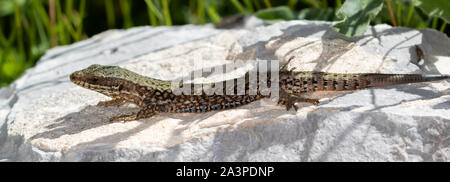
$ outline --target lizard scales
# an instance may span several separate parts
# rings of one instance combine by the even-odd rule
[[[245,95],[236,95],[237,85],[235,83],[230,95],[226,90],[225,83],[230,80],[212,83],[208,86],[223,84],[223,95],[209,95],[202,91],[198,95],[193,94],[196,90],[192,90],[191,94],[187,94],[175,95],[171,89],[172,82],[146,77],[133,72],[126,69],[115,66],[104,66],[94,64],[87,68],[70,74],[70,80],[77,85],[103,94],[112,98],[114,100],[99,102],[99,105],[106,106],[117,106],[128,102],[132,102],[142,108],[139,112],[112,118],[112,120],[133,120],[150,117],[161,112],[205,112],[215,110],[226,109],[246,104],[269,96],[260,94],[259,86],[256,95],[248,94],[251,83],[248,82],[248,73],[244,74],[245,84]],[[442,75],[428,76],[416,74],[384,74],[368,73],[344,74],[316,72],[279,71],[280,103],[286,106],[287,109],[294,107],[296,102],[306,102],[317,104],[319,100],[303,98],[301,97],[303,93],[325,90],[330,90],[334,91],[363,89],[376,86],[382,86],[409,83],[424,82],[450,79],[450,75]],[[270,87],[270,74],[267,74],[267,83]],[[236,83],[238,79],[234,79],[230,81]],[[194,87],[195,83],[189,86]]]
[[[226,109],[246,104],[269,96],[261,94],[258,89],[255,95],[248,94],[250,87],[248,80],[248,74],[244,75],[246,81],[244,94],[240,95],[235,94],[237,90],[237,84],[232,88],[226,88],[226,81],[223,81],[209,84],[207,87],[222,84],[223,91],[221,95],[214,94],[210,95],[204,92],[205,85],[200,85],[204,87],[198,95],[197,90],[191,88],[191,93],[178,95],[174,94],[171,89],[172,82],[146,77],[122,68],[114,66],[105,66],[94,64],[87,68],[70,74],[70,80],[74,83],[80,86],[103,94],[112,98],[113,100],[99,103],[99,105],[106,106],[115,106],[124,104],[128,102],[132,102],[142,108],[139,112],[114,118],[111,120],[131,120],[150,117],[160,112],[205,112],[215,110]],[[195,88],[196,84],[188,84],[188,86]],[[237,78],[230,81],[237,82]],[[180,82],[180,87],[184,86]]]
[[[314,72],[306,72],[288,71],[290,72],[280,73],[280,88],[287,91],[289,93],[297,95],[305,92],[324,91],[340,91],[364,89],[372,87],[393,85],[410,83],[414,83],[436,81],[450,79],[450,75],[432,75],[410,74],[389,74],[367,73],[360,73],[348,74],[336,73]]]

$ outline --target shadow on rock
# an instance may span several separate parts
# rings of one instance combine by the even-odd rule
[[[46,126],[46,128],[50,130],[34,135],[29,139],[32,140],[39,138],[44,138],[53,139],[58,138],[63,135],[69,135],[76,134],[89,129],[98,127],[104,125],[110,124],[109,118],[116,115],[120,115],[120,113],[129,113],[136,110],[136,108],[122,107],[107,107],[91,106],[87,106],[81,110],[77,112],[70,113],[62,117],[55,120],[53,124]]]

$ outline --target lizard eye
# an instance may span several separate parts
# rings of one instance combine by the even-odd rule
[[[123,88],[123,85],[119,85],[118,89],[120,92]]]

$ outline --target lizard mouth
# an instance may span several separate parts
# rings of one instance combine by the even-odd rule
[[[80,75],[76,72],[75,72],[70,75],[70,81],[75,84],[82,87],[86,88],[90,88],[95,85],[98,80],[99,79],[94,76],[84,76]]]

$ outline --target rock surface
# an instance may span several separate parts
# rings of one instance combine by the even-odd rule
[[[136,109],[133,105],[115,108],[107,108],[94,106],[98,101],[107,100],[106,96],[76,86],[69,81],[68,76],[71,72],[85,68],[91,64],[118,65],[144,75],[167,80],[179,78],[196,69],[196,64],[201,60],[204,67],[218,66],[238,60],[277,60],[284,61],[294,55],[293,63],[288,66],[300,70],[319,70],[333,72],[364,72],[450,74],[450,40],[445,34],[429,29],[418,30],[380,25],[369,28],[362,37],[347,38],[334,32],[330,27],[331,23],[311,21],[289,21],[267,26],[256,26],[230,30],[218,30],[211,26],[149,27],[140,27],[122,31],[109,31],[72,45],[52,49],[31,69],[9,87],[0,90],[0,161],[7,161],[450,161],[450,98],[448,81],[376,88],[341,94],[337,96],[321,95],[321,106],[302,104],[298,111],[287,111],[267,100],[260,101],[234,109],[200,114],[161,114],[152,118],[123,123],[110,123],[107,118]],[[426,58],[419,62],[414,45],[420,46]]]

